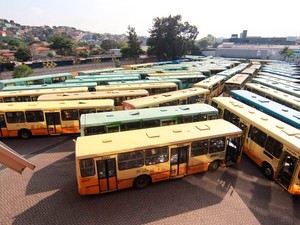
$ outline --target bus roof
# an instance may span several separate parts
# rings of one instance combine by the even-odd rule
[[[241,84],[249,78],[249,75],[247,74],[237,74],[235,75],[226,81],[225,80],[225,84]]]
[[[175,83],[167,82],[152,82],[154,83],[148,82],[150,83],[129,83],[127,84],[125,83],[105,85],[99,85],[95,87],[96,91],[115,90],[124,90],[139,89],[143,89],[162,88],[168,88],[173,87],[177,88],[177,86]]]
[[[275,118],[264,113],[260,111],[237,100],[230,97],[212,97],[212,101],[226,108],[230,108],[231,112],[240,117],[240,122],[247,121],[251,121],[250,125],[254,125],[263,131],[269,134],[274,138],[279,141],[286,144],[288,148],[295,149],[298,151],[293,154],[300,156],[300,130]]]
[[[91,70],[79,71],[78,73],[79,77],[81,75],[88,75],[99,74],[103,73],[112,72],[123,70],[125,69],[123,68],[107,68],[107,69]]]
[[[122,102],[130,105],[132,104],[137,108],[141,108],[146,107],[155,103],[157,103],[157,104],[171,101],[186,98],[192,96],[204,94],[208,94],[211,92],[207,89],[200,88],[196,87],[192,87],[194,88],[189,88],[181,90],[173,91],[170,92],[153,95],[148,96],[129,100],[124,100],[126,101]]]
[[[202,103],[197,104],[180,105],[159,107],[152,108],[148,108],[129,110],[125,110],[109,112],[105,112],[88,114],[83,114],[80,119],[81,125],[90,126],[98,126],[102,124],[117,123],[121,122],[126,123],[135,121],[144,120],[162,119],[164,116],[169,118],[178,116],[183,115],[193,115],[201,113],[215,114],[218,115],[218,110],[210,105]]]
[[[54,101],[32,102],[19,102],[5,103],[1,103],[1,105],[0,112],[4,113],[8,111],[23,111],[25,108],[25,111],[33,110],[37,110],[58,109],[67,109],[74,108],[83,109],[87,107],[98,106],[105,107],[109,107],[114,106],[114,100],[110,99],[102,99],[98,100],[81,100],[59,101]]]
[[[221,81],[226,79],[226,77],[224,76],[214,75],[210,77],[203,80],[199,82],[194,84],[193,86],[196,87],[208,88]]]
[[[176,72],[172,73],[168,72],[158,73],[150,73],[147,75],[151,77],[160,76],[185,76],[198,75],[202,75],[204,76],[201,72],[187,71],[183,72]]]
[[[36,80],[48,78],[51,78],[65,76],[73,77],[72,74],[68,73],[58,73],[56,74],[51,74],[41,75],[25,77],[15,78],[8,79],[2,80],[0,80],[1,83],[6,84],[15,82],[26,81]]]
[[[87,92],[89,88],[85,87],[69,87],[71,88],[66,88],[48,89],[29,90],[10,91],[1,91],[0,94],[0,98],[5,97],[23,96],[34,95],[41,95],[51,93],[58,93],[77,92]]]
[[[107,98],[108,99],[116,97],[131,96],[147,96],[149,95],[148,91],[147,91],[143,89],[137,89],[133,90],[122,90],[106,91],[88,92],[70,93],[50,94],[45,94],[38,97],[38,101],[43,101],[72,100],[94,99],[103,99]]]
[[[269,95],[285,101],[289,103],[293,104],[299,108],[300,110],[300,98],[284,92],[277,90],[267,86],[263,85],[259,83],[246,83],[246,85],[245,86],[262,92]]]
[[[259,83],[270,87],[284,92],[288,93],[297,97],[300,97],[300,87],[298,88],[293,87],[291,86],[276,82],[260,78],[253,78],[251,81],[254,83]]]
[[[242,131],[234,125],[222,119],[191,123],[159,127],[144,129],[120,132],[105,134],[78,137],[76,143],[76,158],[96,157],[100,155],[105,155],[116,154],[121,152],[125,152],[129,150],[136,150],[155,147],[158,145],[160,146],[176,144],[176,143],[189,142],[201,139],[214,138],[214,137],[232,135],[241,135]]]
[[[60,83],[51,84],[33,85],[29,85],[11,86],[7,86],[2,89],[2,91],[9,91],[24,90],[28,90],[45,89],[54,89],[58,88],[77,87],[91,87],[93,88],[98,85],[97,84],[96,82],[80,83],[67,83],[64,82]]]
[[[300,113],[299,111],[286,106],[254,93],[246,90],[232,90],[229,94],[235,98],[243,102],[246,101],[254,107],[259,109],[261,111],[271,115],[292,125],[299,129],[300,129]]]

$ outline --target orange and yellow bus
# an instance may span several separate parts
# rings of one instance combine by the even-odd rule
[[[145,90],[141,89],[137,89],[135,90],[126,90],[104,91],[92,92],[72,93],[50,94],[48,94],[42,95],[38,97],[38,101],[56,101],[77,100],[82,100],[101,99],[110,99],[114,100],[115,108],[117,110],[122,110],[122,102],[126,100],[134,99],[144,97],[149,95],[149,93]]]
[[[147,108],[165,106],[178,105],[182,105],[198,103],[207,103],[207,99],[209,94],[209,90],[201,88],[187,88],[189,89],[185,89],[171,92],[165,93],[139,98],[128,100],[123,101],[122,105],[124,110],[133,109]]]
[[[26,102],[37,101],[37,99],[40,95],[49,94],[67,93],[72,92],[72,93],[83,92],[88,92],[88,88],[86,87],[69,87],[71,88],[67,88],[47,89],[28,90],[6,91],[1,91],[0,94],[0,103],[7,102]]]
[[[83,195],[94,194],[100,194],[132,187],[139,189],[144,188],[153,183],[164,180],[179,178],[184,176],[209,170],[212,171],[216,170],[220,165],[225,166],[233,165],[239,162],[242,147],[241,142],[242,131],[236,126],[222,119],[167,126],[120,132],[79,137],[76,139],[75,155],[76,173],[79,193]]]
[[[19,137],[25,139],[32,137],[30,136],[45,135],[50,135],[69,134],[80,133],[79,120],[81,114],[109,111],[114,110],[114,101],[110,99],[102,100],[84,100],[62,101],[29,102],[1,103],[0,114],[0,137]]]
[[[222,118],[241,128],[243,131],[243,152],[248,156],[259,166],[266,177],[270,179],[274,179],[285,189],[290,193],[294,195],[300,195],[300,130],[289,125],[279,120],[230,97],[216,97],[212,99],[212,106],[218,108]]]

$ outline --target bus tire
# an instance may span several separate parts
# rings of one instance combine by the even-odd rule
[[[264,162],[262,166],[262,171],[266,178],[270,179],[271,181],[273,178],[273,173],[274,175],[273,169],[271,165],[265,162]]]
[[[142,176],[138,176],[137,179],[136,177],[133,183],[134,188],[137,189],[141,189],[146,187],[150,185],[151,181],[150,177],[146,175],[140,175]]]
[[[209,171],[213,172],[217,170],[220,164],[219,161],[216,160],[216,161],[211,162],[208,168]]]
[[[29,130],[25,129],[21,129],[20,131],[19,129],[18,135],[20,138],[25,139],[29,139],[32,135],[32,134]]]

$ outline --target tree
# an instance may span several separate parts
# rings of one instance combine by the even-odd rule
[[[278,53],[284,57],[284,61],[287,59],[285,58],[290,58],[294,56],[294,54],[293,50],[289,49],[289,47],[283,47],[285,48]]]
[[[133,59],[135,60],[135,63],[139,57],[143,52],[141,48],[141,41],[139,41],[138,37],[135,31],[135,28],[128,26],[128,32],[127,30],[128,35],[128,39],[127,46],[122,48],[121,51],[123,57]]]
[[[187,22],[181,23],[181,15],[177,15],[173,17],[172,16],[159,18],[155,18],[153,23],[153,27],[149,30],[150,36],[147,41],[148,49],[148,54],[153,55],[157,57],[159,61],[164,60],[168,60],[177,59],[190,52],[198,33],[197,27],[191,25]]]
[[[13,78],[28,77],[29,75],[33,73],[33,71],[29,66],[25,65],[20,65],[22,66],[19,66],[16,68],[15,69],[13,72],[12,76]]]
[[[71,54],[73,53],[73,49],[74,43],[71,38],[64,34],[58,34],[53,36],[52,36],[48,39],[53,43],[48,46],[52,49],[57,51],[57,53],[63,56],[68,55],[66,54]]]
[[[197,42],[197,45],[201,48],[199,49],[203,49],[213,45],[213,43],[206,37],[205,37],[201,39]]]
[[[101,44],[101,48],[105,51],[109,51],[107,50],[112,49],[116,47],[117,47],[117,42],[115,40],[111,39],[104,39]]]
[[[86,49],[82,49],[84,50],[80,50],[78,54],[79,57],[83,58],[87,58],[89,55],[89,51]]]
[[[14,55],[17,61],[22,62],[30,61],[32,60],[32,56],[31,52],[29,48],[21,47],[22,48],[18,48]]]
[[[25,47],[27,45],[20,39],[15,38],[9,36],[5,37],[0,37],[1,43],[2,41],[6,49],[7,48],[11,50],[16,50],[21,47]]]

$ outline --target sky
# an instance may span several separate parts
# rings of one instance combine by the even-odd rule
[[[199,32],[197,40],[210,34],[216,37],[230,38],[232,34],[240,34],[243,30],[247,30],[248,36],[277,37],[300,36],[299,14],[300,0],[286,0],[282,1],[264,0],[250,0],[246,1],[240,0],[185,0],[181,1],[177,0],[151,0],[147,1],[129,0],[21,0],[0,0],[0,18],[4,19],[11,20],[22,25],[39,26],[47,25],[51,27],[54,26],[70,26],[85,31],[89,31],[97,33],[126,34],[128,26],[135,28],[137,36],[149,36],[149,31],[153,26],[153,20],[158,17],[160,18],[170,16],[181,15],[183,22],[187,22],[191,25],[196,26]]]

